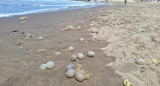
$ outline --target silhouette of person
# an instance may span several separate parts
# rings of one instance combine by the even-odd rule
[[[128,0],[125,0],[124,3],[126,6],[127,1]]]

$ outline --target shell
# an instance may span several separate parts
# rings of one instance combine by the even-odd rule
[[[91,27],[93,27],[95,25],[91,23],[90,26]]]
[[[84,79],[84,74],[80,72],[76,72],[75,76],[76,80],[80,81],[81,83]]]
[[[75,70],[73,69],[68,69],[66,73],[66,76],[71,78],[75,76]]]
[[[38,37],[39,40],[43,40],[45,38],[41,36]]]
[[[71,63],[70,63],[66,65],[66,70],[70,69],[74,69],[75,65]]]
[[[41,49],[37,50],[37,52],[46,52],[48,50],[44,49]]]
[[[48,61],[47,64],[47,68],[49,68],[50,69],[55,67],[55,63],[52,61]]]
[[[83,59],[84,58],[84,54],[82,53],[78,53],[78,57],[79,59]]]
[[[95,28],[92,28],[91,31],[91,33],[95,33],[96,32]]]
[[[30,37],[32,35],[29,33],[27,33],[26,36]]]
[[[70,25],[68,26],[66,27],[72,29],[74,28],[72,25]]]
[[[80,38],[80,41],[84,41],[84,38]]]
[[[138,58],[137,60],[136,58],[136,63],[139,65],[144,65],[146,63],[144,59],[142,58]]]
[[[25,39],[30,39],[32,37],[30,36],[26,36]]]
[[[74,47],[73,46],[69,46],[68,50],[70,51],[74,51]]]
[[[87,55],[89,56],[87,57],[94,57],[95,56],[95,52],[93,51],[89,51]]]
[[[47,65],[45,64],[41,64],[40,67],[40,69],[45,70],[43,69],[47,69]]]
[[[77,56],[78,58],[77,53],[73,54],[71,57],[71,61],[76,61],[78,59]]]
[[[54,54],[58,57],[62,55],[60,52],[55,52]]]
[[[79,30],[82,28],[79,26],[76,28]]]
[[[24,16],[19,18],[19,19],[23,20],[24,19],[28,19],[29,17]]]
[[[62,28],[62,31],[66,31],[74,28],[72,25],[68,25],[70,26],[66,26],[63,30]]]

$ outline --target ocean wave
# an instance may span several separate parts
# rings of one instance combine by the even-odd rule
[[[47,12],[57,10],[55,9],[43,9],[41,10],[37,10],[24,12],[19,13],[15,13],[5,14],[0,14],[0,17],[9,17],[21,15],[31,14],[36,13]]]
[[[52,11],[51,12],[63,10],[75,9],[84,8],[93,7],[98,5],[102,5],[102,3],[96,3],[86,2],[76,1],[64,0],[67,2],[64,2],[56,0],[50,0],[48,1],[53,1],[54,3],[47,2],[47,3],[45,2],[49,0],[38,0],[39,1],[45,1],[43,2],[39,2],[33,3],[27,2],[29,3],[24,3],[20,2],[19,4],[19,2],[13,3],[0,3],[0,17],[8,17],[20,15],[23,15],[37,13],[48,12]],[[28,0],[29,1],[38,1],[36,0]],[[26,0],[24,0],[26,1],[28,1]]]
[[[33,6],[59,6],[57,5],[52,5],[40,4],[33,4]]]
[[[74,5],[76,4],[63,5],[52,5],[40,4],[33,4],[33,6],[88,6],[95,5],[95,3],[93,4],[94,3],[90,4],[78,4]]]
[[[85,3],[81,4],[71,4],[61,5],[57,5],[43,4],[0,4],[0,6],[86,6],[95,5],[95,3]]]

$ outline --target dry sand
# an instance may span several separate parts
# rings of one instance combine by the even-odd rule
[[[100,13],[95,10],[102,7],[96,7],[98,8],[93,8],[85,10],[84,9],[59,12],[27,15],[28,19],[22,20],[19,19],[20,16],[8,18],[0,18],[0,67],[0,86],[122,86],[122,80],[119,75],[114,73],[114,69],[110,68],[106,68],[105,65],[116,60],[116,59],[105,55],[103,51],[99,49],[108,45],[108,42],[92,39],[89,31],[87,31],[92,20],[94,20]],[[65,75],[65,66],[69,63],[78,63],[82,65],[84,69],[93,74],[93,76],[88,80],[81,82],[76,81],[74,78],[67,78]],[[40,65],[45,63],[51,60],[55,62],[55,68],[50,70],[40,70]],[[81,52],[85,54],[85,58],[83,60],[79,60],[75,62],[71,62],[71,54]],[[82,28],[79,30],[74,30],[62,31],[61,29],[68,25],[73,25],[74,28],[79,26]],[[87,52],[91,49],[96,52],[96,56],[92,58],[86,56]],[[69,52],[65,50],[70,46],[74,46],[75,50],[74,52]],[[25,39],[27,33],[29,33],[36,36],[28,39]],[[58,57],[53,53],[61,51],[62,55]],[[38,36],[42,36],[44,37],[43,41],[36,38]],[[46,49],[46,52],[36,52],[40,49]],[[78,38],[83,37],[85,41],[80,42]]]
[[[115,58],[117,60],[106,65],[106,67],[111,67],[115,69],[116,70],[115,72],[123,77],[123,79],[128,79],[131,83],[134,86],[160,86],[160,64],[156,64],[152,62],[152,58],[159,60],[160,60],[160,15],[159,17],[160,11],[160,4],[155,3],[151,3],[147,2],[149,3],[128,3],[125,7],[119,8],[107,9],[109,8],[101,8],[98,10],[101,14],[101,16],[98,16],[94,21],[94,26],[93,28],[100,34],[92,33],[93,37],[94,38],[100,40],[104,40],[109,43],[106,47],[102,48],[102,50],[104,50],[106,55]],[[135,63],[135,60],[140,57],[145,59],[144,60],[146,61],[145,65],[139,65]],[[120,3],[115,3],[118,5],[123,5]]]

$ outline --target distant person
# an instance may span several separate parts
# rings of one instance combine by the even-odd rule
[[[128,0],[125,0],[124,3],[126,6],[127,1]]]
[[[159,2],[160,0],[158,0],[158,4]]]

